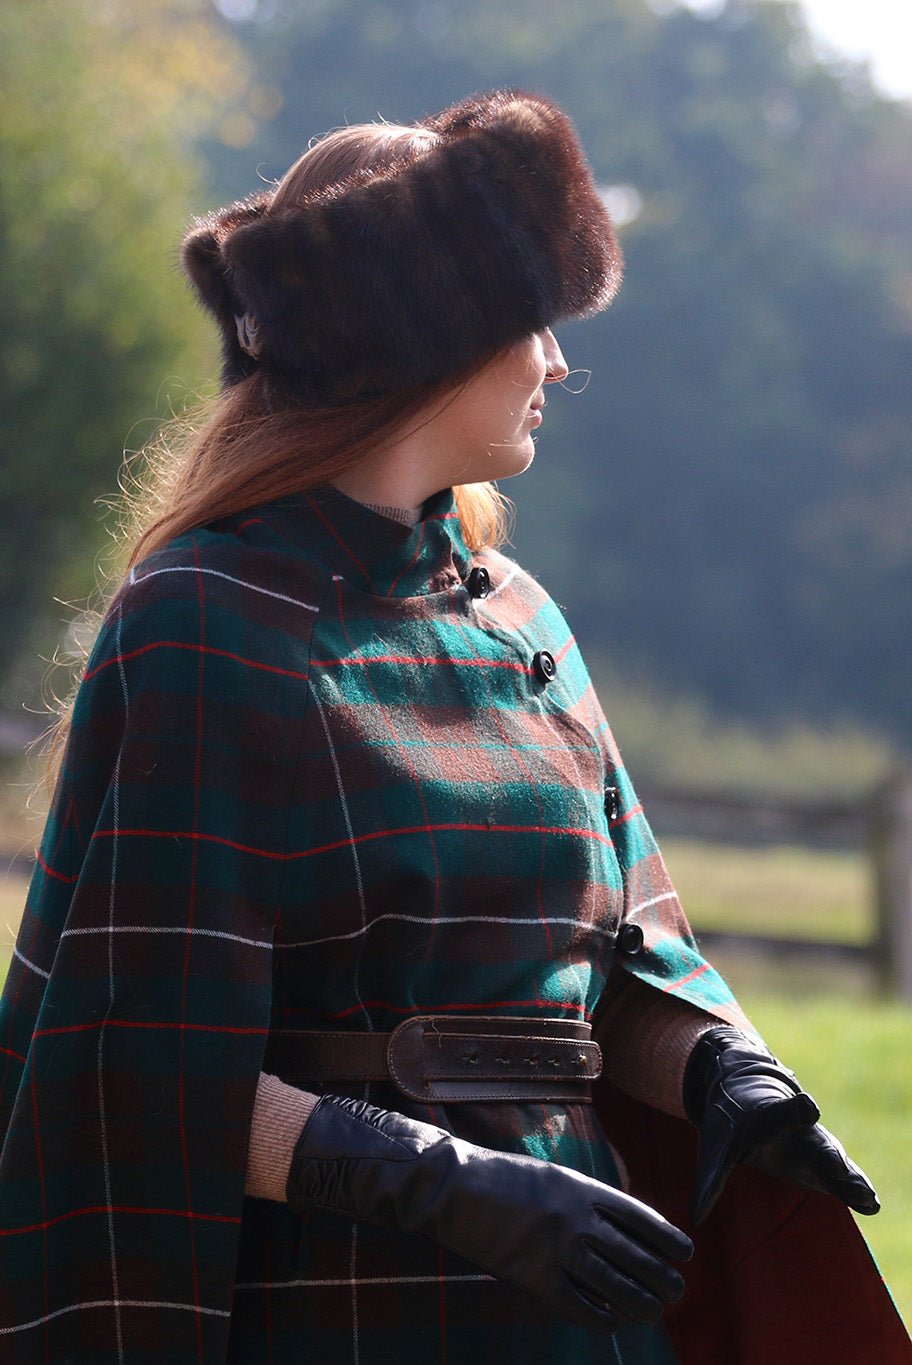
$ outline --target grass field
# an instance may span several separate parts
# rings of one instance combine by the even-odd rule
[[[857,944],[865,942],[873,933],[872,898],[868,860],[858,851],[822,852],[791,846],[737,848],[694,841],[663,839],[663,854],[691,922],[697,927],[828,940]]]
[[[912,1325],[912,1163],[908,1160],[912,1122],[912,1068],[909,1064],[912,1009],[876,998],[863,971],[847,971],[834,979],[831,971],[772,967],[739,955],[717,962],[747,1011],[774,1050],[786,1060],[819,1103],[825,1121],[867,1172],[882,1198],[883,1211],[873,1219],[859,1220],[906,1322]],[[864,858],[853,853],[822,854],[791,848],[740,850],[669,840],[662,845],[672,873],[696,928],[719,928],[863,942],[872,929]],[[21,877],[0,877],[0,972],[4,974],[24,898],[25,882]]]

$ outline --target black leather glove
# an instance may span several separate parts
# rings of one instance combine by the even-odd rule
[[[795,1076],[764,1048],[733,1027],[719,1026],[701,1036],[688,1059],[683,1082],[684,1106],[689,1119],[699,1129],[699,1155],[691,1206],[692,1219],[696,1225],[706,1217],[720,1195],[728,1175],[736,1164],[748,1163],[800,1185],[833,1194],[859,1213],[874,1214],[880,1208],[875,1192],[862,1171],[847,1156],[841,1145],[818,1121],[820,1111],[812,1098],[803,1091]]]
[[[436,1127],[353,1099],[323,1096],[305,1125],[294,1153],[287,1184],[288,1203],[298,1212],[324,1208],[384,1228],[422,1235],[544,1302],[551,1310],[591,1330],[610,1334],[626,1322],[656,1323],[665,1304],[679,1300],[685,1281],[667,1262],[687,1260],[693,1252],[689,1238],[645,1204],[578,1172],[534,1158],[496,1152],[465,1142]]]

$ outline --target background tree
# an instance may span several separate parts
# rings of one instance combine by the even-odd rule
[[[57,632],[48,627],[54,597],[83,597],[93,585],[93,560],[100,541],[98,495],[113,492],[124,444],[141,445],[167,404],[167,377],[180,374],[185,383],[200,374],[208,332],[194,314],[174,264],[175,238],[204,194],[197,189],[203,170],[192,139],[213,121],[246,80],[241,53],[203,0],[0,0],[0,260],[0,502],[0,599],[3,603],[0,666],[8,698],[21,698],[24,683],[9,672],[25,655],[24,638],[48,650]]]

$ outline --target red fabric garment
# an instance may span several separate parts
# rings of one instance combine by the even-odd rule
[[[701,1227],[693,1229],[688,1209],[697,1150],[696,1135],[690,1125],[639,1103],[603,1081],[596,1088],[597,1113],[628,1168],[631,1193],[655,1207],[695,1239],[695,1255],[684,1271],[688,1289],[681,1303],[666,1311],[666,1322],[681,1365],[904,1365],[912,1363],[912,1344],[852,1214],[835,1198],[796,1187],[745,1166],[735,1169],[718,1204]]]

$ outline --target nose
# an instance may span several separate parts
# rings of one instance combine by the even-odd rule
[[[546,366],[544,382],[551,382],[560,381],[568,377],[569,369],[556,338],[550,329],[545,329],[541,334],[541,339]]]

